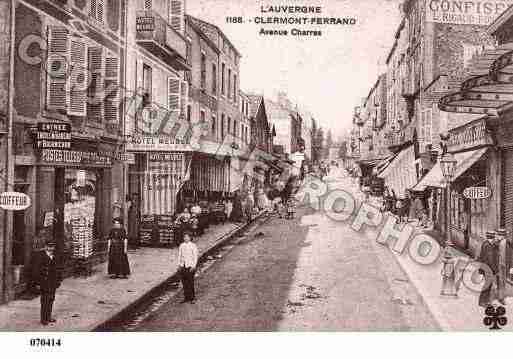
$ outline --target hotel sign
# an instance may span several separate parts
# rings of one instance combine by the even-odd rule
[[[509,0],[428,0],[426,8],[426,17],[428,22],[469,25],[481,25],[485,26],[489,25],[511,5],[513,1]]]
[[[447,144],[448,150],[450,152],[456,152],[482,146],[491,145],[494,143],[492,138],[486,127],[486,122],[482,119],[477,122],[472,122],[462,127],[454,129],[450,131],[450,137]]]
[[[189,152],[193,150],[190,144],[184,143],[187,141],[180,140],[174,137],[166,136],[138,135],[131,136],[127,136],[126,151],[135,152],[144,152],[148,151],[169,152],[173,151],[183,152]]]

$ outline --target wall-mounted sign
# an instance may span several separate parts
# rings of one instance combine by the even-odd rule
[[[476,25],[489,25],[513,3],[511,0],[467,0],[463,1],[443,0],[428,0],[426,6],[426,18],[428,22],[457,24]]]
[[[31,206],[31,199],[27,194],[18,192],[4,192],[0,194],[0,208],[7,210],[15,211],[20,210],[24,210]]]
[[[176,138],[175,137],[165,136],[137,135],[132,136],[127,136],[126,151],[138,152],[141,151],[148,151],[169,152],[173,151],[184,152],[188,152],[193,150],[191,146],[184,141]]]
[[[138,16],[136,19],[136,31],[139,32],[144,32],[148,31],[150,32],[155,30],[155,17],[151,16]]]
[[[450,137],[447,143],[448,151],[453,152],[470,149],[475,147],[489,145],[493,145],[493,140],[486,128],[486,123],[484,119],[476,122],[472,122],[462,127],[450,130]]]
[[[37,148],[58,149],[71,149],[71,125],[67,123],[38,123],[36,133],[36,144]]]
[[[463,191],[463,195],[465,198],[477,200],[475,199],[486,199],[490,197],[491,197],[491,191],[492,190],[487,187],[468,187]]]
[[[152,162],[166,162],[177,161],[181,161],[185,158],[183,153],[150,153],[149,156],[149,161]]]
[[[77,165],[97,165],[108,166],[112,165],[112,158],[108,156],[95,152],[91,152],[68,150],[46,149],[42,149],[40,153],[40,161],[45,164]]]

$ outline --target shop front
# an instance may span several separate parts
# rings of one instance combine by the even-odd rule
[[[453,154],[456,161],[456,169],[450,187],[449,195],[450,213],[450,233],[452,243],[460,249],[473,256],[478,254],[486,232],[497,227],[497,211],[496,204],[499,200],[500,194],[496,173],[498,162],[498,153],[492,148],[493,142],[485,117],[476,121],[472,121],[463,126],[449,130],[450,135],[447,145],[447,151]],[[446,229],[445,217],[447,202],[445,189],[447,185],[441,170],[440,163],[437,163],[412,190],[427,192],[432,198],[435,215],[435,227],[445,235]],[[478,191],[489,195],[474,195]]]

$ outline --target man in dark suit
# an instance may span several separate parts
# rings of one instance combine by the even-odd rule
[[[41,324],[47,325],[56,321],[52,316],[52,309],[55,298],[56,289],[60,286],[61,280],[59,271],[57,267],[57,263],[55,255],[55,244],[51,243],[47,243],[45,249],[41,252],[40,267],[38,279],[38,283],[40,287],[41,297]]]
[[[489,284],[489,285],[482,289],[479,298],[479,305],[486,308],[487,306],[491,305],[495,299],[498,290],[492,291],[492,288],[497,288],[499,269],[499,247],[496,238],[496,233],[493,231],[486,231],[486,238],[481,247],[479,258],[479,262],[487,266],[487,270],[479,269],[479,273],[485,276],[489,276],[490,278],[485,278]]]

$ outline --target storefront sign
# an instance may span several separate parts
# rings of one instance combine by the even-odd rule
[[[40,161],[45,164],[60,164],[64,165],[68,164],[73,165],[95,165],[110,166],[112,163],[112,158],[95,152],[76,151],[70,150],[42,149],[40,155]]]
[[[71,149],[71,125],[67,123],[38,123],[36,133],[36,144],[37,148],[58,149]]]
[[[149,161],[152,162],[165,162],[178,161],[182,161],[184,157],[184,153],[150,153],[149,156]]]
[[[426,17],[428,22],[472,25],[489,25],[513,3],[511,0],[467,0],[463,1],[459,0],[427,0]]]
[[[146,136],[143,135],[139,136],[128,136],[126,146],[126,151],[136,152],[143,151],[149,151],[172,152],[172,151],[185,152],[192,151],[192,147],[183,140],[167,136]]]
[[[0,194],[0,208],[7,210],[15,211],[20,210],[24,210],[31,206],[31,199],[27,194],[18,192],[4,192]]]
[[[490,197],[491,197],[491,191],[492,190],[487,187],[468,187],[463,191],[463,195],[465,198],[477,200],[475,199],[486,199]]]
[[[491,145],[493,144],[493,140],[487,131],[485,120],[479,120],[478,122],[474,122],[462,127],[454,129],[450,131],[450,137],[447,144],[449,153],[474,148],[480,146]]]

